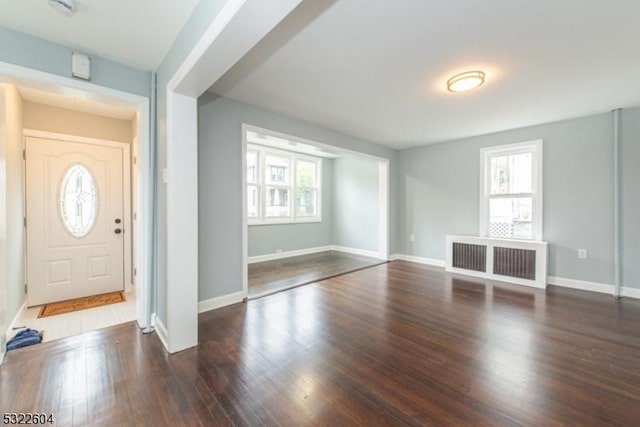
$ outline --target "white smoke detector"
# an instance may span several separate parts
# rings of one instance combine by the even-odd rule
[[[53,8],[66,15],[72,15],[76,10],[76,5],[74,0],[49,0],[49,3]]]

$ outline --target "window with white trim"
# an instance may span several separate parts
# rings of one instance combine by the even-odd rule
[[[489,237],[536,240],[542,240],[542,140],[524,142],[485,148],[481,149],[481,178],[480,235]]]
[[[248,144],[246,160],[247,186],[247,216],[249,224],[262,224],[308,222],[316,222],[321,221],[321,183],[322,159],[316,157],[255,145]]]

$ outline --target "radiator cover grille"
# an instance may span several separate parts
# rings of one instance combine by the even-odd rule
[[[504,239],[489,237],[446,235],[446,271],[461,274],[546,289],[547,283],[547,255],[548,243],[541,241],[510,239]]]
[[[477,271],[486,272],[486,245],[479,245],[454,242],[453,245],[453,267]]]
[[[499,275],[532,280],[536,280],[536,251],[532,250],[515,248],[494,247],[493,269],[493,273]]]

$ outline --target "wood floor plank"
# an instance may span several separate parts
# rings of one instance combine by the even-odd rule
[[[543,290],[453,276],[427,266],[395,261],[266,297],[208,312],[199,316],[199,347],[168,356],[156,336],[143,336],[133,322],[71,338],[10,352],[0,371],[0,411],[51,412],[59,425],[137,425],[296,426],[389,425],[482,426],[638,425],[640,405],[640,301],[553,287]]]
[[[249,264],[248,271],[249,299],[257,298],[317,281],[326,279],[346,273],[380,264],[385,261],[375,258],[337,251],[323,251],[321,252],[256,263]]]

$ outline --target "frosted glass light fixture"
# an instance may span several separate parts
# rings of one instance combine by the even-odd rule
[[[71,15],[76,12],[76,7],[75,0],[49,0],[49,4],[55,9],[63,14],[67,15]]]
[[[476,88],[484,83],[485,73],[481,71],[469,71],[454,76],[447,81],[447,87],[449,91],[456,92],[465,92]]]

